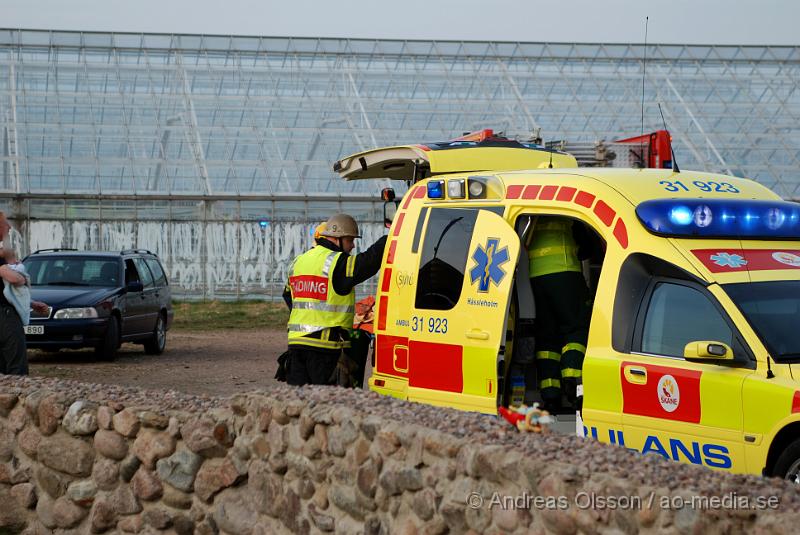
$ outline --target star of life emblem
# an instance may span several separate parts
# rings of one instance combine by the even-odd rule
[[[720,252],[710,256],[710,259],[716,264],[722,267],[738,268],[743,266],[748,263],[743,256],[736,254],[732,254],[725,252]]]
[[[488,292],[491,283],[498,286],[507,272],[500,267],[509,260],[508,247],[499,248],[499,238],[488,238],[485,247],[478,245],[472,255],[472,259],[476,262],[475,266],[470,270],[471,284],[478,282],[478,292]]]

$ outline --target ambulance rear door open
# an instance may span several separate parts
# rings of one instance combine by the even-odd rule
[[[497,371],[499,358],[505,343],[505,324],[520,246],[519,238],[510,225],[497,212],[502,212],[502,207],[482,208],[451,208],[443,206],[430,208],[420,251],[415,300],[411,301],[408,319],[409,327],[408,398],[430,404],[455,406],[465,410],[496,413],[498,389]]]

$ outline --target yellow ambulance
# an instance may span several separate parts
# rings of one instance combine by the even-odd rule
[[[508,401],[508,384],[503,382],[511,362],[529,360],[530,343],[522,343],[535,316],[526,249],[535,219],[544,216],[565,218],[586,229],[599,246],[594,257],[584,262],[584,273],[594,301],[583,368],[583,433],[600,441],[675,460],[738,473],[757,473],[800,481],[800,385],[794,375],[800,375],[800,205],[788,202],[753,180],[701,172],[660,169],[578,168],[570,155],[510,140],[489,137],[373,150],[342,159],[333,167],[345,179],[389,178],[407,180],[410,186],[393,216],[376,295],[375,345],[369,387],[374,391],[408,400],[491,414]],[[535,400],[534,380],[526,397]]]

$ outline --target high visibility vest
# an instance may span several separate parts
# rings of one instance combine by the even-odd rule
[[[540,217],[536,223],[532,235],[532,240],[528,247],[529,265],[529,276],[534,277],[561,272],[573,271],[581,272],[581,264],[577,255],[578,248],[575,242],[572,232],[572,222],[563,218],[547,217]]]
[[[289,284],[292,297],[292,308],[288,323],[288,343],[331,349],[339,349],[350,344],[338,339],[330,340],[331,328],[339,327],[348,331],[352,331],[355,306],[355,293],[353,289],[348,295],[340,295],[335,292],[332,281],[333,269],[341,252],[336,252],[321,246],[316,246],[295,259],[289,273]],[[355,257],[348,257],[347,262],[348,271],[353,272]],[[307,336],[319,332],[319,337]]]

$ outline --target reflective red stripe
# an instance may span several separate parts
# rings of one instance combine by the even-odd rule
[[[555,200],[568,202],[572,200],[576,192],[576,188],[566,186],[562,186],[559,190]]]
[[[540,191],[541,187],[540,185],[530,185],[526,186],[522,197],[525,199],[535,199]]]
[[[415,194],[417,189],[421,189],[418,187],[414,187],[406,193],[405,199],[402,206],[402,209],[405,210],[407,209],[411,201]]]
[[[393,260],[394,260],[397,243],[396,239],[390,243],[389,247],[389,251],[387,255],[386,263],[389,264],[393,264]]]
[[[594,212],[598,217],[606,226],[610,227],[614,219],[616,212],[607,204],[603,200],[598,200],[594,208]]]
[[[394,229],[393,233],[394,237],[398,235],[403,224],[404,220],[405,213],[400,213],[397,218]]]
[[[624,250],[628,247],[628,238],[626,226],[621,218],[618,218],[614,228],[613,234]]]
[[[794,394],[792,404],[792,413],[795,413],[800,412],[800,391],[796,391]]]
[[[518,185],[512,185],[507,188],[506,194],[506,198],[513,199],[518,199],[520,196],[524,186]]]
[[[587,208],[591,208],[596,198],[596,196],[587,192],[583,191],[579,191],[577,195],[574,200],[575,203],[582,206]]]
[[[417,199],[425,197],[426,193],[426,187],[420,186],[419,185],[414,193],[414,198]]]
[[[392,273],[392,268],[385,268],[383,274],[381,288],[381,292],[388,292],[390,288],[391,279]]]
[[[553,185],[543,186],[541,193],[539,197],[540,200],[553,200],[558,189],[558,186]]]
[[[379,303],[379,316],[378,329],[384,331],[386,328],[388,305],[388,296],[381,296]]]

